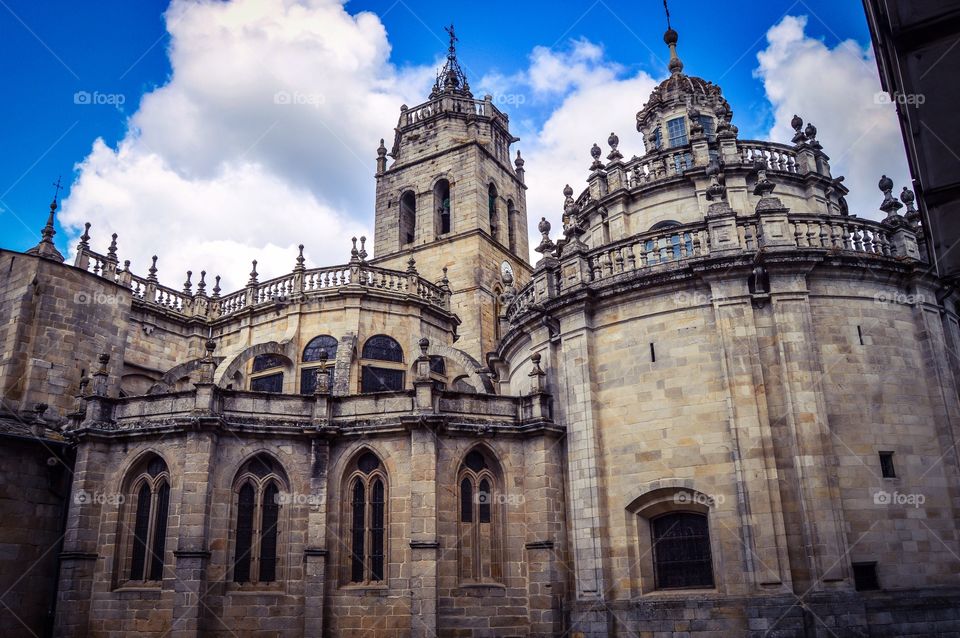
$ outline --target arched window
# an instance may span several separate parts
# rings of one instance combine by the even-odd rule
[[[403,390],[405,379],[402,348],[396,340],[386,335],[375,335],[367,340],[363,347],[361,355],[361,392],[366,393]]]
[[[507,221],[508,243],[509,248],[514,254],[517,250],[516,239],[516,232],[515,228],[516,224],[516,216],[517,212],[514,203],[512,199],[507,199]]]
[[[658,589],[689,588],[710,588],[714,586],[709,534],[706,515],[689,512],[673,512],[654,518],[651,523],[655,586]]]
[[[312,339],[305,347],[302,358],[303,363],[319,362],[321,358],[321,352],[326,352],[326,363],[324,367],[329,375],[329,382],[332,387],[334,379],[335,364],[338,342],[334,337],[327,335],[321,335]],[[317,365],[301,367],[300,388],[300,393],[309,395],[314,393],[316,386],[317,379],[316,375],[321,366]]]
[[[234,483],[235,525],[233,560],[233,581],[237,583],[271,583],[278,580],[279,554],[280,495],[286,484],[285,474],[279,464],[271,457],[265,454],[259,454],[243,464]]]
[[[406,191],[401,196],[399,204],[399,237],[401,246],[413,243],[415,238],[416,220],[416,198],[413,191]]]
[[[458,473],[459,496],[459,568],[461,580],[465,582],[498,582],[502,580],[500,520],[500,505],[501,495],[498,489],[499,484],[495,472],[496,464],[478,449],[474,449],[465,456]]]
[[[387,484],[387,478],[380,459],[371,452],[365,451],[358,456],[348,469],[344,486],[346,486],[344,520],[347,533],[342,537],[349,542],[349,549],[344,567],[345,581],[351,583],[379,583],[385,581],[386,575]]]
[[[498,223],[497,204],[498,192],[496,187],[492,182],[488,187],[488,211],[490,230],[491,236],[496,240],[498,237]]]
[[[250,383],[250,391],[278,393],[283,392],[283,367],[289,365],[289,360],[284,355],[267,353],[254,356],[252,363],[251,374]]]
[[[162,581],[166,546],[167,524],[170,496],[170,478],[166,463],[157,454],[150,454],[135,466],[127,482],[126,501],[134,506],[125,515],[122,530],[130,531],[127,542],[128,549],[125,572],[129,581]]]
[[[433,190],[434,194],[434,209],[436,213],[436,235],[443,235],[451,232],[452,228],[452,213],[450,185],[446,179],[441,179],[435,185]]]

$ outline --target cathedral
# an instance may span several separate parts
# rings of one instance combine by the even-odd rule
[[[161,283],[162,255],[138,275],[122,259],[117,234],[104,254],[92,249],[89,223],[69,261],[54,247],[55,198],[38,246],[23,253],[0,249],[0,501],[4,508],[0,531],[0,631],[5,636],[330,636],[401,637],[910,636],[960,635],[959,293],[932,274],[914,194],[881,177],[877,201],[884,218],[847,208],[843,178],[834,175],[815,126],[795,116],[791,141],[742,140],[720,86],[684,72],[676,31],[668,28],[669,73],[635,115],[644,155],[624,157],[616,134],[584,151],[585,180],[557,194],[563,225],[527,218],[524,165],[505,112],[472,92],[451,40],[446,62],[424,103],[400,107],[394,136],[377,147],[375,236],[352,240],[341,264],[308,269],[301,249],[286,276],[261,281],[254,260],[245,288],[223,291],[214,273],[188,272],[182,287]],[[538,260],[529,263],[528,222],[539,224]]]

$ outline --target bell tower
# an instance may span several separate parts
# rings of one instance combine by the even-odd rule
[[[456,37],[452,26],[446,29],[450,39],[448,54],[427,101],[414,107],[402,106],[389,155],[383,139],[378,147],[374,254],[374,264],[404,270],[412,257],[421,276],[437,282],[446,275],[452,291],[451,308],[461,319],[459,347],[481,362],[498,340],[498,320],[501,269],[510,266],[517,288],[525,284],[530,276],[523,160],[518,152],[511,163],[510,144],[519,140],[509,133],[509,117],[494,106],[491,95],[475,100],[456,54]]]

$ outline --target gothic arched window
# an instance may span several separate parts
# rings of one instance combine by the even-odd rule
[[[452,228],[451,191],[449,182],[445,179],[441,179],[435,185],[433,190],[434,194],[434,208],[436,215],[436,231],[437,235],[443,235],[451,232]]]
[[[361,353],[362,362],[361,369],[361,392],[364,393],[402,390],[404,388],[405,372],[403,364],[403,350],[399,343],[394,339],[386,335],[376,335],[366,340]]]
[[[332,386],[334,380],[333,375],[335,368],[335,364],[338,342],[334,337],[327,335],[321,335],[312,339],[305,347],[302,358],[303,363],[319,362],[321,358],[321,352],[325,350],[327,363],[324,367],[329,375],[329,382]],[[317,379],[316,375],[321,365],[301,367],[300,388],[300,394],[311,394],[315,391]]]
[[[126,514],[123,529],[129,531],[126,575],[130,581],[161,581],[163,577],[170,495],[170,477],[166,463],[157,455],[151,454],[135,466],[127,482],[126,499],[134,506]]]
[[[488,211],[490,230],[491,236],[496,240],[498,237],[498,221],[497,204],[498,192],[496,187],[492,182],[488,187]]]
[[[401,246],[413,243],[415,238],[416,220],[416,197],[413,191],[406,191],[401,195],[399,203],[399,238]]]
[[[461,581],[469,582],[498,582],[502,580],[500,520],[500,494],[495,462],[478,449],[474,449],[465,456],[458,473],[459,497],[459,569]]]
[[[371,452],[367,451],[360,454],[348,469],[343,484],[346,488],[343,501],[345,506],[344,516],[345,538],[349,544],[349,550],[344,567],[346,583],[379,583],[385,581],[386,575],[387,483],[386,473],[379,458]]]
[[[712,588],[714,584],[707,517],[703,514],[688,512],[673,512],[654,518],[651,523],[655,587],[659,589],[686,588]]]
[[[278,580],[280,505],[280,496],[286,484],[285,474],[279,464],[271,457],[265,454],[258,454],[242,466],[234,483],[235,523],[233,562],[233,581],[237,583],[271,583]]]

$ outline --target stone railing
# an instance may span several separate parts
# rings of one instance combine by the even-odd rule
[[[783,172],[795,174],[799,172],[797,154],[795,149],[787,145],[769,142],[746,140],[738,140],[738,148],[743,165],[753,165],[759,161],[763,162],[766,170]]]
[[[570,287],[580,284],[593,286],[624,278],[680,269],[689,263],[703,258],[752,254],[760,250],[816,250],[822,252],[919,261],[915,231],[903,225],[893,225],[847,216],[816,214],[791,214],[777,211],[771,214],[763,213],[749,217],[728,216],[641,233],[591,250],[573,251],[562,249],[553,272],[538,267],[531,282],[516,292],[505,311],[506,319],[512,324],[529,310],[563,294]]]
[[[407,108],[401,107],[401,113],[398,126],[402,128],[414,125],[441,113],[460,113],[486,117],[500,116],[506,120],[506,116],[493,105],[492,100],[479,100],[459,96],[454,94],[448,95],[443,94],[438,97],[416,106]]]
[[[88,246],[81,245],[74,265],[129,289],[134,301],[150,308],[160,309],[188,318],[215,320],[261,306],[292,302],[347,289],[393,293],[412,298],[446,311],[450,310],[450,289],[445,283],[441,286],[430,282],[419,276],[413,265],[406,271],[396,271],[370,265],[356,256],[346,265],[307,269],[300,264],[292,273],[261,282],[254,275],[246,288],[220,296],[219,277],[211,295],[206,293],[206,282],[201,279],[195,291],[190,284],[181,292],[160,284],[156,278],[155,260],[149,277],[141,277],[130,272],[128,260],[120,269],[113,253],[105,255],[94,252]]]
[[[622,170],[623,178],[616,183],[635,188],[678,177],[695,168],[704,168],[708,161],[709,155],[706,149],[701,149],[700,153],[694,152],[694,145],[688,145],[651,152],[641,157],[635,157],[625,162],[616,170]],[[800,174],[803,163],[798,158],[798,149],[788,145],[754,140],[733,140],[731,148],[724,152],[725,162],[753,168],[758,162],[762,162],[766,170],[783,173]],[[576,201],[582,208],[588,197],[588,190]],[[597,198],[597,192],[589,194],[589,198]],[[806,162],[808,166],[816,166],[815,161]],[[608,165],[608,172],[614,169]]]

